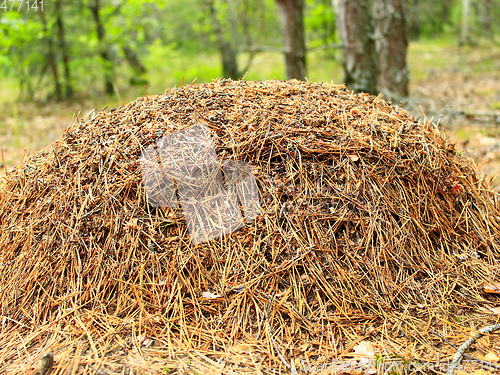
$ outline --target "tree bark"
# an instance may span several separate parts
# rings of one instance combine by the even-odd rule
[[[64,25],[62,17],[62,0],[55,0],[54,3],[56,11],[56,22],[58,29],[58,33],[59,47],[62,57],[63,65],[64,69],[65,89],[65,99],[71,98],[73,94],[73,90],[71,82],[70,61],[65,40],[65,34]]]
[[[408,87],[407,48],[408,44],[407,33],[407,22],[406,13],[407,5],[405,0],[374,0],[374,13],[376,24],[376,49],[378,61],[378,70],[377,89],[384,94],[385,98],[389,100],[396,101],[408,96]]]
[[[252,40],[250,32],[249,18],[249,14],[250,10],[249,3],[250,0],[243,0],[242,22],[243,32],[243,36],[245,45],[247,48],[252,45]]]
[[[305,80],[306,72],[306,51],[304,35],[304,27],[303,16],[304,0],[276,0],[281,13],[284,34],[285,56],[285,60],[288,80],[293,78],[301,80]]]
[[[48,63],[50,67],[53,77],[54,82],[55,90],[54,94],[57,101],[61,101],[62,97],[62,93],[57,64],[55,56],[52,36],[48,34],[47,23],[44,14],[44,10],[39,12],[41,19],[42,23],[45,37],[47,41],[48,45],[47,55]]]
[[[124,53],[125,58],[128,63],[132,68],[137,75],[141,75],[146,73],[146,69],[142,63],[139,57],[135,51],[132,48],[125,44],[125,45],[121,46]]]
[[[491,0],[483,0],[482,7],[482,13],[481,17],[482,31],[484,36],[489,39],[493,39],[492,36],[492,27],[493,21],[492,12],[494,8]]]
[[[113,84],[114,80],[113,61],[108,49],[109,46],[105,43],[105,33],[104,26],[101,19],[100,12],[100,0],[95,0],[93,5],[88,5],[91,11],[95,21],[97,34],[99,43],[100,55],[103,60],[104,64],[104,73],[105,91],[107,95],[111,95],[114,93]]]
[[[218,21],[217,14],[214,4],[213,0],[207,0],[206,3],[209,9],[212,21],[213,28],[215,33],[217,46],[221,54],[223,69],[223,76],[226,78],[230,78],[236,80],[240,78],[240,73],[238,68],[237,57],[237,51],[230,41],[225,39],[220,25]]]
[[[469,45],[470,43],[469,28],[469,22],[470,4],[470,0],[462,0],[462,21],[461,28],[460,45]]]
[[[377,94],[376,85],[378,72],[371,12],[370,7],[370,0],[340,0],[338,3],[338,16],[341,39],[344,46],[344,79],[345,83],[348,88],[357,92],[366,92],[372,94]]]

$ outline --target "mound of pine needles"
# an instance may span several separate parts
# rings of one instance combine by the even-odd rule
[[[294,81],[257,82],[217,80],[212,83],[175,88],[163,95],[146,96],[119,108],[90,113],[72,125],[59,140],[9,172],[0,187],[0,301],[1,305],[0,368],[10,373],[32,371],[46,352],[54,353],[53,374],[97,373],[122,374],[129,368],[144,373],[168,372],[170,367],[217,372],[230,364],[241,371],[300,371],[299,363],[322,363],[351,356],[353,348],[363,340],[372,341],[379,352],[415,358],[430,358],[441,340],[430,331],[458,340],[496,318],[480,311],[500,305],[498,294],[485,293],[484,286],[500,281],[500,205],[497,196],[485,186],[472,161],[464,156],[430,123],[421,124],[401,108],[390,105],[380,98],[348,91],[344,86]],[[260,215],[240,229],[209,242],[193,243],[181,208],[154,206],[147,200],[139,158],[144,149],[171,133],[199,123],[209,127],[219,160],[244,161],[253,167],[260,198]]]

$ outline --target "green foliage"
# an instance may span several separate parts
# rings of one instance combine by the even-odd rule
[[[408,29],[410,38],[417,39],[421,37],[428,38],[432,38],[443,33],[453,32],[456,28],[452,21],[452,12],[457,8],[456,4],[457,0],[444,0],[440,1],[428,0],[408,0]]]
[[[19,83],[23,94],[26,93],[27,97],[32,98],[35,82],[35,78],[46,69],[46,63],[44,59],[43,53],[45,46],[43,42],[44,34],[42,25],[31,17],[28,17],[21,12],[13,12],[2,13],[0,20],[0,33],[2,36],[0,39],[0,58],[3,74],[18,77]]]
[[[180,85],[183,80],[186,84],[191,82],[195,79],[200,82],[205,82],[210,81],[220,75],[220,71],[218,63],[218,57],[213,54],[192,54],[179,50],[177,44],[164,45],[158,40],[150,46],[148,55],[145,59],[145,63],[150,73],[147,76],[149,83],[148,88],[148,92],[153,93],[163,92],[170,87],[176,85]]]
[[[150,90],[162,91],[167,87],[182,81],[189,82],[196,78],[199,82],[211,80],[221,74],[221,65],[211,18],[204,0],[161,1],[153,0],[126,0],[100,1],[100,14],[106,36],[101,44],[98,40],[95,21],[90,10],[96,0],[60,0],[62,7],[62,17],[73,85],[80,95],[98,96],[104,90],[103,77],[105,68],[113,71],[115,83],[120,91],[126,91],[130,82],[147,79]],[[4,83],[16,80],[22,98],[48,99],[54,90],[54,80],[47,59],[49,39],[53,45],[57,69],[62,81],[64,66],[58,40],[55,2],[45,2],[44,12],[46,31],[38,12],[25,10],[8,12],[0,11],[0,78]],[[241,68],[249,58],[248,49],[258,47],[265,49],[281,50],[283,43],[281,19],[275,0],[214,0],[218,21],[226,39],[236,48]],[[305,0],[305,24],[308,49],[312,51],[308,55],[309,70],[306,76],[311,80],[336,79],[340,76],[338,59],[341,51],[322,47],[339,43],[331,0]],[[409,32],[412,38],[451,40],[457,41],[462,20],[462,2],[458,0],[409,0],[408,9]],[[493,0],[471,0],[470,27],[472,37],[494,39],[500,31],[500,2]],[[258,53],[248,71],[247,79],[264,79],[284,76],[283,56],[275,52]],[[130,58],[124,51],[128,48],[148,71],[144,75],[131,65]],[[104,49],[110,52],[111,62],[105,62],[99,54]]]
[[[440,1],[426,0],[409,0],[408,5],[408,29],[410,38],[415,39],[423,38],[429,40],[437,37],[452,36],[457,43],[463,20],[462,8],[463,2],[460,0],[444,0]],[[500,2],[495,0],[470,0],[470,8],[468,16],[468,21],[471,39],[477,42],[480,38],[495,39],[496,35],[500,32],[500,23],[497,22],[500,17]]]
[[[279,16],[275,0],[214,0],[214,5],[217,15],[217,19],[223,33],[223,37],[233,45],[238,51],[243,51],[249,47],[261,46],[278,48],[282,42],[282,37],[281,20]],[[208,47],[215,52],[216,38],[214,34],[214,30],[210,15],[207,6],[202,6],[202,17],[196,30],[200,32],[208,43]],[[207,0],[198,0],[198,2],[205,3]]]
[[[308,48],[313,48],[325,45],[337,43],[338,39],[335,28],[336,27],[335,22],[334,11],[332,8],[332,4],[330,0],[306,0],[305,15],[305,27],[307,35]]]

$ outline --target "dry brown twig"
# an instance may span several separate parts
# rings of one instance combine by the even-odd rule
[[[457,351],[447,371],[446,375],[453,375],[455,372],[457,367],[464,356],[465,351],[468,350],[471,345],[483,336],[496,331],[500,329],[500,324],[495,324],[482,328],[466,341]],[[491,367],[491,362],[490,365]]]

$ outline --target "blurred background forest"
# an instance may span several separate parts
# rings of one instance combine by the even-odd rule
[[[417,117],[431,118],[467,149],[491,179],[500,169],[500,1],[492,0],[225,0],[46,0],[41,10],[41,1],[0,0],[0,144],[7,169],[13,168],[31,153],[55,141],[70,124],[75,113],[82,116],[94,108],[114,107],[146,94],[157,94],[183,84],[207,82],[218,77],[253,80],[298,78],[324,82],[347,83],[349,88],[378,93],[409,110]],[[359,59],[369,63],[374,58],[381,71],[387,59],[378,44],[392,31],[401,37],[390,44],[389,55],[401,52],[406,62],[399,72],[386,74],[404,87],[396,93],[378,78],[377,86],[369,87],[351,74],[349,60],[356,51],[348,50],[348,34],[366,38],[365,42],[374,44],[375,58],[366,51]],[[349,11],[360,19],[363,30],[353,30]],[[388,16],[399,22],[397,28],[389,26]],[[399,14],[394,4],[402,6]]]

